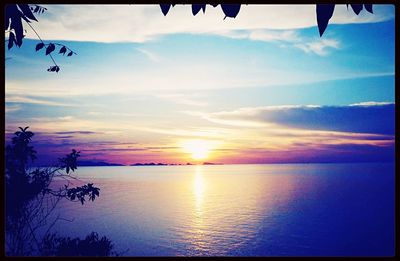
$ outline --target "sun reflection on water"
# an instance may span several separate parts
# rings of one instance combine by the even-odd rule
[[[205,187],[204,184],[203,175],[201,166],[196,166],[195,174],[194,179],[194,186],[193,191],[195,199],[196,205],[196,209],[197,211],[201,211],[204,194]]]
[[[205,188],[204,179],[202,170],[202,166],[196,166],[193,181],[193,188],[194,204],[195,206],[192,227],[192,240],[194,247],[197,251],[204,248],[205,240],[205,231],[206,229],[204,221],[204,216],[203,207]]]
[[[218,166],[211,167],[198,165],[194,167],[190,180],[189,191],[191,197],[187,197],[191,201],[188,206],[191,206],[192,210],[187,210],[190,214],[184,227],[179,227],[186,232],[181,234],[183,242],[190,242],[185,251],[189,251],[192,255],[217,254],[221,255],[231,253],[245,246],[249,247],[252,243],[257,241],[257,232],[262,221],[267,220],[273,221],[272,214],[268,209],[273,209],[275,204],[283,204],[291,198],[290,193],[292,185],[288,176],[278,175],[270,176],[267,183],[264,177],[256,175],[241,175],[233,178],[231,173],[235,173],[235,169],[229,169],[227,173],[222,173],[219,169],[224,167]],[[287,188],[284,190],[277,190],[279,186]],[[259,214],[261,208],[263,215]],[[217,176],[212,170],[216,170]],[[271,214],[271,218],[267,217]]]

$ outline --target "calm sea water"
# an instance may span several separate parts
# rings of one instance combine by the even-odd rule
[[[62,235],[83,237],[92,231],[108,237],[114,242],[116,250],[127,256],[181,256],[208,255],[272,256],[394,256],[394,164],[284,164],[280,165],[233,165],[177,166],[109,167],[80,167],[75,175],[85,182],[92,182],[101,188],[100,198],[83,206],[79,203],[63,202],[57,211],[62,217],[75,220],[72,222],[59,222],[55,229]]]

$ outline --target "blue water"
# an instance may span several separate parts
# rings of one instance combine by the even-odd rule
[[[84,182],[93,182],[101,189],[99,198],[82,206],[78,203],[62,202],[57,211],[62,217],[75,220],[71,222],[59,222],[54,229],[63,235],[83,237],[92,231],[108,236],[114,243],[115,249],[127,256],[228,256],[394,256],[394,164],[305,164],[170,166],[118,167],[80,167],[75,174]]]

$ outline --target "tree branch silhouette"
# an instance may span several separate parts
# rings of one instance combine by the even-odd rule
[[[30,23],[33,21],[39,22],[38,21],[33,13],[42,14],[47,8],[38,5],[18,4],[7,4],[5,12],[5,33],[8,33],[8,39],[5,41],[8,42],[8,49],[11,49],[15,45],[19,47],[22,45],[24,36],[23,31],[27,31],[23,29],[22,21],[25,21],[39,39],[40,43],[36,45],[36,51],[38,51],[44,47],[46,47],[46,51],[45,54],[49,56],[53,62],[54,66],[50,66],[46,71],[59,73],[60,67],[56,62],[54,58],[51,53],[55,50],[55,46],[61,46],[59,53],[65,55],[68,50],[67,56],[77,55],[78,54],[66,46],[58,43],[51,43],[46,44],[35,29]]]
[[[37,32],[30,23],[27,23],[28,25],[33,31],[37,36],[38,38],[41,42],[41,44],[42,42],[44,46],[45,44],[38,33]],[[50,57],[56,67],[59,68],[59,67],[55,61],[52,55],[50,53],[49,55]]]

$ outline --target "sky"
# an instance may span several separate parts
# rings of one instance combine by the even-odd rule
[[[225,19],[221,7],[207,6],[206,12],[193,17],[190,5],[175,5],[165,17],[157,5],[91,5],[45,5],[47,12],[37,15],[38,21],[31,24],[46,43],[51,42],[65,45],[78,54],[69,57],[54,53],[54,58],[61,69],[59,73],[50,73],[45,70],[53,64],[43,50],[34,52],[39,39],[25,23],[26,35],[22,47],[5,50],[5,80],[6,142],[19,127],[29,126],[35,134],[33,144],[38,152],[39,163],[47,164],[75,149],[81,151],[82,159],[127,164],[140,162],[185,163],[215,162],[220,163],[370,162],[381,161],[394,161],[394,122],[395,92],[394,51],[395,13],[392,5],[374,5],[374,14],[363,11],[357,16],[344,5],[338,5],[323,36],[319,36],[314,5],[243,5],[237,17]]]

